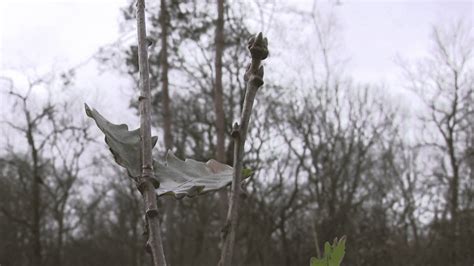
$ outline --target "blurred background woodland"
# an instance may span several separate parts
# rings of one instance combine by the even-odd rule
[[[471,21],[453,17],[450,23],[435,25],[430,29],[430,47],[423,47],[426,55],[414,61],[397,59],[404,85],[402,89],[374,83],[355,81],[346,66],[348,59],[341,51],[340,25],[335,11],[346,3],[314,1],[299,9],[278,1],[247,1],[147,0],[147,30],[155,43],[150,48],[149,57],[153,99],[153,128],[159,139],[154,155],[161,159],[169,148],[179,157],[207,161],[213,157],[232,166],[231,124],[239,118],[245,89],[243,78],[249,59],[246,40],[261,29],[268,36],[270,56],[265,63],[265,84],[258,93],[248,135],[244,166],[254,172],[244,183],[234,265],[309,265],[309,259],[321,253],[324,242],[347,235],[347,247],[343,265],[472,265],[474,260],[474,42]],[[141,196],[123,168],[117,167],[99,132],[86,117],[79,95],[88,94],[77,83],[82,64],[66,69],[56,69],[40,75],[29,74],[22,79],[3,73],[0,78],[2,104],[7,113],[1,117],[2,139],[0,153],[0,266],[32,265],[149,265],[149,258],[144,250],[144,215]],[[216,265],[220,254],[220,237],[227,210],[227,194],[220,192],[179,200],[163,197],[159,199],[165,251],[169,265]],[[127,80],[125,90],[129,96],[118,99],[130,109],[109,109],[117,103],[109,101],[96,107],[107,115],[115,112],[114,123],[123,123],[119,117],[131,114],[137,126],[138,67],[134,1],[129,1],[121,10],[120,23],[122,38],[101,48],[91,58],[101,75],[115,75]],[[218,16],[218,2],[223,3],[222,16]],[[299,67],[287,64],[289,60],[300,62]],[[96,90],[115,90],[111,86]]]

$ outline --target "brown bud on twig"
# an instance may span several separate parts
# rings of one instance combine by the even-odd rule
[[[264,67],[262,66],[260,66],[256,74],[259,78],[263,79],[264,73]]]
[[[239,125],[236,121],[233,125],[232,132],[231,131],[231,136],[234,138],[238,138],[240,134],[239,130],[240,132],[240,128]]]
[[[155,39],[149,36],[147,36],[146,39],[147,47],[149,48],[155,45],[156,41]]]
[[[151,245],[149,241],[148,240],[145,246],[145,251],[150,254],[152,253]]]
[[[255,87],[253,88],[258,88],[264,84],[264,82],[262,78],[256,75],[252,75],[250,81],[250,83]]]
[[[264,74],[264,70],[263,66],[260,66],[257,71],[256,73],[252,73],[246,72],[245,79],[251,83],[254,88],[258,88],[264,84],[263,78]]]
[[[250,71],[250,64],[245,74],[244,75],[244,79],[246,82],[250,82],[255,88],[258,88],[264,84],[263,78],[264,74],[264,69],[261,65],[255,74],[252,74]]]
[[[251,37],[248,43],[248,48],[250,51],[253,60],[254,59],[263,60],[267,58],[269,53],[268,48],[268,43],[267,38],[263,38],[263,36],[261,32],[255,37]]]

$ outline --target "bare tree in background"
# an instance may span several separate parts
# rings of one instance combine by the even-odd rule
[[[70,199],[76,191],[76,185],[79,174],[86,166],[81,162],[87,143],[91,141],[87,134],[88,127],[84,124],[75,120],[69,110],[71,106],[67,101],[62,104],[54,103],[51,99],[52,92],[48,92],[48,100],[44,103],[38,103],[35,99],[38,90],[42,87],[52,90],[56,80],[53,74],[33,80],[29,80],[26,92],[22,93],[10,79],[5,79],[8,84],[8,93],[15,102],[15,112],[21,113],[20,120],[7,120],[2,122],[8,124],[12,131],[24,137],[26,141],[27,154],[24,163],[17,166],[19,173],[27,169],[31,170],[31,180],[24,180],[29,187],[25,193],[30,197],[29,208],[18,210],[12,210],[3,205],[1,211],[12,220],[24,220],[24,224],[31,229],[31,265],[37,265],[50,264],[61,265],[64,234],[68,229],[65,223],[65,216]],[[52,216],[55,223],[56,236],[54,241],[54,258],[46,260],[42,246],[46,239],[43,235],[46,223],[44,218],[49,212]],[[12,154],[18,153],[21,147],[15,147],[10,145],[8,151]],[[69,78],[64,75],[63,85],[71,84]],[[14,155],[10,161],[14,166],[17,161]]]
[[[297,166],[299,179],[294,185],[296,192],[299,184],[301,196],[295,200],[295,204],[287,206],[290,214],[298,216],[292,212],[302,205],[312,214],[303,217],[309,225],[306,230],[315,232],[316,237],[311,245],[317,249],[326,241],[345,234],[349,235],[349,241],[357,248],[347,252],[364,253],[364,257],[353,255],[352,264],[372,264],[380,252],[375,246],[383,244],[384,225],[379,223],[380,229],[366,236],[366,241],[354,236],[354,232],[366,232],[370,215],[384,216],[380,210],[385,208],[382,204],[389,189],[388,182],[378,174],[380,165],[377,159],[381,156],[383,146],[397,127],[395,112],[376,89],[352,84],[344,74],[344,68],[337,48],[337,24],[334,16],[323,17],[315,6],[310,14],[302,14],[312,20],[316,39],[306,62],[309,66],[311,78],[301,83],[310,85],[292,88],[284,95],[279,97],[272,111],[273,121],[284,120],[275,124],[286,146],[290,149]],[[284,252],[286,265],[292,265],[292,259],[300,251],[285,243],[297,238],[299,232],[286,223],[283,215],[279,231]],[[365,210],[366,214],[360,215],[361,208]],[[369,240],[371,251],[366,248]],[[291,221],[291,217],[286,216],[287,221]],[[283,119],[280,114],[286,114]],[[376,202],[381,204],[370,204]]]
[[[473,115],[474,71],[473,37],[469,27],[461,22],[457,22],[449,27],[434,27],[432,35],[433,49],[429,57],[419,63],[413,68],[405,67],[407,78],[410,88],[416,93],[427,109],[427,113],[420,117],[420,121],[424,127],[422,144],[435,152],[436,165],[433,165],[433,175],[439,182],[439,191],[445,195],[445,211],[442,218],[450,220],[450,229],[446,232],[448,241],[452,243],[447,249],[449,260],[454,265],[463,265],[466,261],[458,254],[462,249],[459,239],[465,228],[461,228],[462,214],[470,207],[461,203],[460,196],[472,189],[472,181],[467,176],[469,165],[468,159],[471,155],[468,148],[471,140],[472,120]],[[447,187],[444,192],[441,187]]]
[[[352,83],[350,69],[346,69],[342,51],[338,45],[337,8],[333,5],[308,6],[302,11],[295,11],[295,6],[267,0],[256,0],[257,11],[247,2],[223,1],[224,50],[221,54],[222,103],[224,116],[225,163],[233,164],[233,139],[229,130],[241,111],[245,93],[245,83],[242,78],[248,57],[245,42],[249,36],[248,27],[259,25],[275,39],[275,51],[265,88],[259,91],[250,121],[243,165],[254,173],[241,184],[239,224],[235,231],[235,247],[231,265],[308,265],[310,257],[321,256],[324,242],[347,234],[348,243],[344,263],[350,265],[452,265],[455,257],[458,265],[470,265],[474,258],[471,250],[474,245],[474,94],[472,90],[472,59],[461,65],[463,57],[472,58],[468,30],[438,28],[433,35],[432,55],[407,72],[411,86],[421,97],[413,101],[402,99],[417,108],[415,114],[391,107],[397,106],[397,88]],[[33,138],[38,151],[40,230],[41,261],[43,265],[94,266],[143,266],[152,264],[143,247],[146,238],[140,230],[146,226],[141,198],[129,178],[88,148],[87,135],[76,129],[54,134],[41,150],[37,148],[52,128],[69,124],[70,102],[62,104],[61,92],[53,95],[61,98],[51,104],[53,121],[47,114],[35,124]],[[159,44],[149,47],[151,106],[156,114],[151,122],[160,132],[160,154],[171,147],[179,157],[190,157],[202,161],[215,157],[218,149],[216,111],[218,1],[160,0],[147,4],[147,32]],[[32,265],[33,250],[33,159],[26,134],[2,122],[0,127],[12,141],[0,148],[0,262],[2,266]],[[226,205],[218,193],[210,193],[201,197],[178,200],[168,213],[166,197],[158,200],[158,207],[164,207],[163,226],[164,248],[170,265],[216,265],[221,251],[222,207]],[[100,62],[116,68],[113,73],[139,81],[137,44],[128,42],[133,32],[123,32],[125,37],[103,50],[111,57]],[[16,112],[1,118],[24,131],[27,127],[21,99],[7,93],[5,99],[14,100]],[[33,89],[27,104],[33,121],[47,105],[37,105],[46,94],[36,94]],[[135,26],[135,0],[123,10],[126,31]],[[172,118],[168,142],[165,130],[167,118]],[[165,97],[169,100],[171,116],[165,115]],[[138,110],[137,97],[129,99],[133,110]],[[454,182],[453,159],[457,168],[458,181]],[[172,94],[165,96],[165,79]],[[166,53],[168,71],[163,70]],[[295,32],[293,24],[303,29]],[[88,168],[88,158],[95,163]],[[457,204],[452,195],[457,191]],[[424,130],[414,130],[420,124]],[[60,149],[66,142],[68,149]]]

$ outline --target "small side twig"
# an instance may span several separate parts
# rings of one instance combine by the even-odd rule
[[[247,85],[240,122],[234,124],[232,135],[234,139],[234,160],[233,169],[234,169],[229,206],[226,222],[223,230],[222,245],[222,251],[219,265],[224,266],[231,266],[233,254],[235,243],[235,238],[238,219],[239,197],[241,193],[240,181],[242,180],[241,175],[243,167],[243,159],[244,149],[250,118],[255,97],[258,90],[263,84],[263,78],[264,72],[263,68],[260,64],[268,55],[268,46],[267,39],[263,37],[261,32],[256,37],[252,37],[249,41],[248,46],[252,60],[244,76]]]

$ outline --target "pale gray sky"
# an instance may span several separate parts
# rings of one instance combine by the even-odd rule
[[[388,82],[395,82],[397,78],[398,67],[394,62],[395,57],[399,55],[408,59],[412,59],[426,55],[429,51],[430,44],[429,39],[432,26],[452,23],[458,19],[462,19],[472,24],[474,13],[473,1],[348,1],[340,9],[339,17],[343,20],[345,45],[350,49],[350,54],[354,62],[351,73],[362,79],[374,81],[384,79]]]
[[[61,71],[87,61],[100,47],[114,42],[120,37],[119,28],[120,8],[126,4],[127,0],[97,0],[93,1],[85,0],[61,0],[57,1],[25,0],[18,1],[2,0],[0,4],[0,75],[12,76],[17,77],[17,81],[22,87],[21,77],[23,72],[29,75],[40,75],[54,70]],[[111,105],[111,109],[103,111],[113,117],[114,110],[126,110],[129,104],[129,99],[120,99],[128,84],[125,79],[121,80],[110,74],[99,73],[93,61],[88,61],[89,63],[80,68],[76,81],[77,88],[82,91],[72,93],[79,103],[88,102],[94,107],[101,108]],[[133,122],[135,117],[129,112],[122,112],[121,116],[115,117],[125,117],[125,122]],[[2,111],[8,105],[2,95]]]
[[[9,75],[20,76],[33,70],[37,73],[66,69],[85,61],[101,46],[114,42],[120,37],[119,26],[120,10],[128,1],[123,0],[3,0],[0,3],[0,75]],[[407,59],[414,59],[427,53],[431,26],[435,24],[445,24],[457,19],[464,19],[472,24],[474,13],[473,1],[377,1],[341,0],[342,4],[336,7],[335,12],[341,26],[341,35],[345,55],[351,58],[347,71],[356,81],[383,82],[392,87],[399,86],[399,68],[395,62],[397,55]],[[82,68],[77,80],[78,87],[84,91],[77,93],[78,100],[86,101],[100,108],[112,102],[115,107],[111,114],[116,116],[115,111],[127,109],[129,99],[122,99],[134,95],[125,89],[129,84],[111,75],[99,73],[92,63]],[[310,10],[313,1],[291,1],[291,4]],[[327,1],[319,0],[323,6]],[[134,119],[132,115],[126,120]],[[6,103],[2,98],[2,106]]]
[[[120,13],[119,8],[125,5],[126,0],[99,0],[95,1],[79,0],[44,1],[40,0],[17,0],[13,1],[4,0],[0,1],[0,25],[1,65],[2,69],[6,68],[27,67],[50,68],[53,64],[64,67],[83,61],[96,51],[100,46],[116,40],[118,36],[118,21]]]

